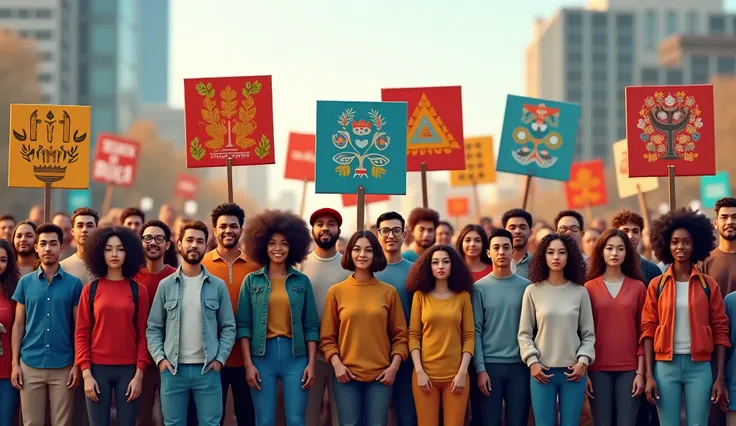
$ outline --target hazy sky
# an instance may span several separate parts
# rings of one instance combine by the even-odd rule
[[[183,106],[183,78],[268,74],[273,75],[276,166],[269,166],[272,180],[282,178],[288,131],[315,132],[316,100],[380,100],[380,88],[444,85],[463,85],[464,135],[492,134],[497,140],[500,134],[506,94],[523,94],[525,45],[530,41],[534,17],[548,17],[560,6],[584,6],[584,0],[527,0],[504,2],[502,8],[500,0],[374,0],[369,2],[324,0],[171,0],[172,14],[170,102],[175,106]],[[288,186],[300,196],[301,188],[298,182]],[[728,0],[732,7],[736,0]]]

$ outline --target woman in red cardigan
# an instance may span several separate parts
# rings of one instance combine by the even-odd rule
[[[87,409],[91,426],[109,426],[112,398],[114,392],[118,426],[135,426],[139,412],[138,401],[142,388],[143,373],[149,361],[146,339],[146,326],[149,308],[149,298],[145,287],[132,279],[145,264],[142,245],[139,238],[131,230],[121,227],[106,227],[97,229],[85,242],[84,262],[92,274],[100,278],[85,285],[82,291],[78,308],[75,333],[76,361],[83,373]]]
[[[12,300],[20,275],[14,251],[11,245],[8,241],[0,239],[0,369],[0,426],[9,426],[13,425],[19,406],[19,391],[13,387],[11,381],[11,332],[13,324],[16,303]]]
[[[639,344],[641,316],[646,292],[635,251],[626,233],[616,229],[609,229],[599,237],[590,256],[588,279],[585,285],[591,300],[595,326],[596,341],[595,345],[596,361],[590,367],[588,375],[587,392],[590,399],[593,418],[596,426],[612,426],[615,406],[616,425],[627,426],[635,424],[641,395],[645,386],[645,375],[643,349]]]

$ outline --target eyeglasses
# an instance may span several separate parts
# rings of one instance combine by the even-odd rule
[[[148,244],[149,244],[153,241],[154,241],[159,244],[163,244],[166,240],[165,236],[159,235],[154,236],[152,235],[146,235],[142,237],[142,241]]]
[[[575,233],[576,232],[578,232],[582,229],[578,226],[575,225],[570,227],[562,226],[558,227],[557,231],[559,232],[557,233],[564,233],[568,231]]]
[[[404,231],[401,227],[397,227],[391,228],[387,227],[383,227],[378,230],[378,232],[381,236],[386,237],[388,237],[390,233],[391,234],[396,237],[400,236]]]

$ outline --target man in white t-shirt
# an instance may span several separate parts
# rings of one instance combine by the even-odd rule
[[[94,209],[83,207],[75,210],[72,215],[72,235],[77,247],[76,253],[61,261],[60,265],[64,271],[80,279],[84,285],[96,279],[87,268],[83,260],[84,244],[90,234],[97,228],[99,220],[99,215]]]

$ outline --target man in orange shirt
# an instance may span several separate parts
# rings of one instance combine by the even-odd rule
[[[238,300],[241,286],[246,275],[261,268],[257,263],[248,260],[239,247],[240,238],[242,234],[245,214],[242,208],[234,203],[227,203],[217,206],[212,212],[211,217],[217,244],[215,249],[205,254],[202,264],[210,274],[223,280],[227,286],[234,313],[237,313]],[[247,383],[242,353],[239,346],[235,345],[224,367],[221,371],[221,378],[223,402],[223,421],[226,414],[226,405],[228,390],[232,388],[235,416],[239,426],[251,425],[255,424],[255,414],[249,387]]]

